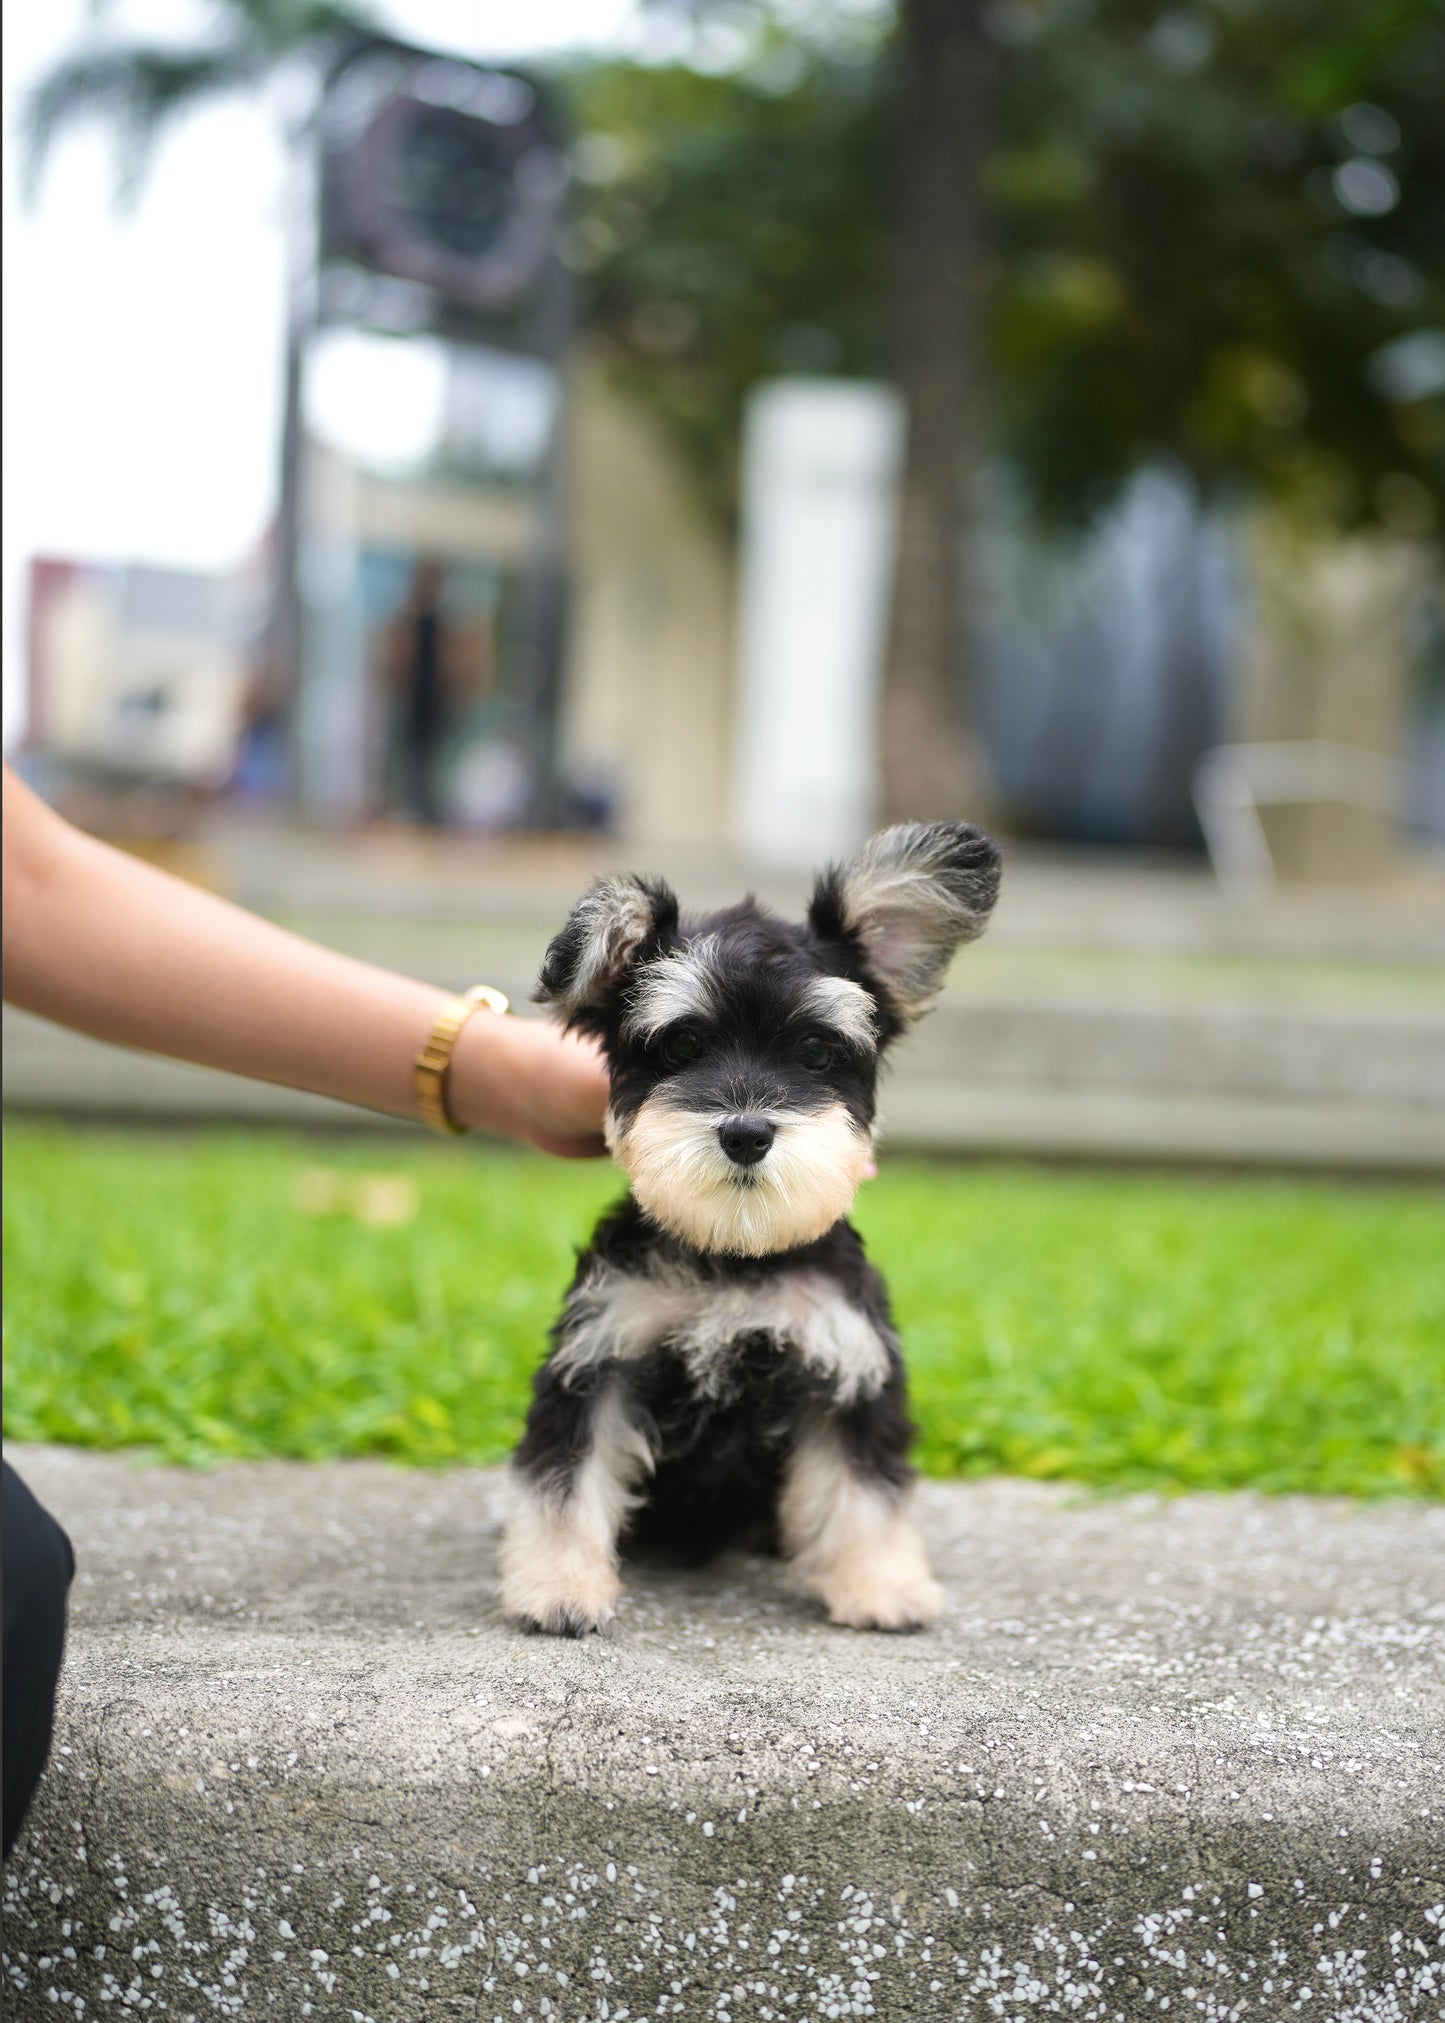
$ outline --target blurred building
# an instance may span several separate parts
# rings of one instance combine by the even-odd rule
[[[292,797],[308,819],[341,824],[392,814],[427,823],[549,826],[573,812],[559,805],[556,751],[567,590],[559,479],[569,292],[555,243],[565,176],[555,120],[536,81],[360,32],[339,42],[323,83],[318,122],[296,149],[283,470],[278,541],[276,660],[288,710]]]
[[[1423,543],[1380,534],[1308,535],[1287,523],[1256,514],[1240,530],[1241,571],[1248,600],[1230,668],[1230,735],[1248,746],[1276,747],[1295,741],[1324,745],[1341,757],[1343,786],[1369,781],[1375,760],[1398,768],[1402,779],[1394,807],[1374,805],[1371,796],[1306,798],[1260,809],[1274,862],[1287,874],[1324,880],[1373,878],[1390,873],[1410,843],[1445,843],[1445,664],[1441,664],[1443,585],[1436,554]]]
[[[567,399],[551,372],[502,355],[393,352],[374,385],[351,343],[320,352],[302,480],[306,530],[299,573],[308,655],[295,721],[312,819],[348,825],[405,810],[396,736],[398,630],[420,559],[438,567],[453,698],[438,761],[442,819],[457,828],[601,827],[658,850],[744,851],[782,863],[844,847],[872,821],[876,708],[898,415],[885,390],[793,381],[761,391],[755,408],[781,433],[750,431],[741,541],[709,514],[671,444],[585,355],[570,362]],[[1445,641],[1438,580],[1420,546],[1388,538],[1313,540],[1272,520],[1202,517],[1182,479],[1151,471],[1087,537],[1052,541],[1028,529],[997,477],[988,494],[980,671],[982,725],[1004,815],[1030,833],[1072,843],[1197,848],[1194,771],[1211,746],[1312,740],[1409,764],[1408,822],[1418,843],[1445,832]],[[29,743],[75,778],[260,792],[278,780],[257,584],[187,572],[45,560],[32,568]],[[1398,862],[1410,835],[1393,813],[1326,800],[1259,811],[1281,876],[1376,877]],[[389,457],[353,426],[369,390],[394,435],[412,409],[413,455]],[[560,552],[553,553],[530,476],[545,450],[561,472]],[[850,464],[842,418],[878,399]],[[399,362],[411,390],[384,387]]]
[[[437,665],[431,711],[436,818],[458,826],[503,827],[549,818],[536,797],[552,771],[560,673],[561,561],[541,485],[559,422],[560,382],[539,363],[431,342],[339,332],[324,334],[313,347],[306,385],[306,430],[300,466],[297,588],[303,652],[293,725],[303,809],[312,819],[343,824],[409,811],[402,781],[409,726],[418,722],[406,631],[408,604],[420,570],[436,578]]]
[[[1201,513],[1192,485],[1178,472],[1140,472],[1113,510],[1084,536],[1046,536],[1030,525],[1004,472],[993,472],[984,489],[981,569],[987,605],[978,628],[981,726],[998,790],[1017,821],[1035,835],[1085,843],[1150,848],[1192,848],[1198,841],[1192,782],[1201,756],[1228,734],[1231,680],[1243,623],[1242,589],[1229,526]]]
[[[42,557],[31,564],[28,651],[28,741],[62,774],[100,785],[138,783],[189,790],[216,790],[229,779],[240,737],[248,679],[243,608],[236,583],[210,574],[137,565],[113,566]]]
[[[565,456],[572,587],[558,757],[565,779],[604,802],[616,827],[652,847],[723,850],[729,842],[736,680],[737,563],[733,545],[699,500],[693,477],[647,417],[611,386],[601,364],[583,359],[574,366]]]

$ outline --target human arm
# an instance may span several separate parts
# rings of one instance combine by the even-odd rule
[[[105,1040],[404,1116],[418,1115],[411,1066],[450,993],[322,948],[81,833],[51,810],[4,768],[4,995],[21,1008]],[[446,1097],[456,1122],[525,1140],[565,1157],[601,1152],[600,1128],[607,1092],[605,1072],[593,1047],[543,1024],[478,1012],[467,1021],[454,1047]]]

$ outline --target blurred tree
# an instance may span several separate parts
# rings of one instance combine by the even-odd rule
[[[975,466],[991,450],[1015,462],[1041,519],[1083,526],[1146,461],[1181,463],[1210,498],[1266,493],[1325,521],[1426,533],[1445,516],[1445,22],[1437,0],[1273,0],[993,0],[900,0],[895,32],[837,44],[784,27],[764,0],[678,0],[694,18],[752,25],[751,53],[728,70],[601,64],[571,77],[582,172],[573,257],[590,274],[591,326],[608,340],[624,379],[678,431],[712,497],[729,498],[740,407],[752,383],[770,370],[892,371],[912,413],[884,728],[891,811],[957,800],[963,773],[951,703],[966,687],[967,532]]]
[[[985,19],[998,64],[994,136],[984,163],[983,283],[991,447],[1013,457],[1047,520],[1085,525],[1143,460],[1175,459],[1211,494],[1269,491],[1347,523],[1424,528],[1445,514],[1445,349],[1445,12],[1437,0],[1276,0],[1266,9],[1232,0],[996,0]],[[591,318],[631,384],[680,434],[712,499],[730,499],[737,417],[752,381],[767,370],[885,370],[888,305],[900,295],[890,263],[890,134],[900,116],[901,55],[896,37],[842,58],[802,45],[781,68],[776,47],[734,75],[600,64],[570,77],[582,174],[574,256],[590,277]]]
[[[888,819],[956,814],[976,803],[980,785],[964,731],[969,670],[967,568],[974,470],[982,451],[980,288],[983,248],[978,184],[986,139],[993,48],[982,27],[986,0],[897,0],[897,30],[887,51],[882,91],[871,95],[873,107],[884,112],[879,133],[863,154],[877,172],[843,233],[822,237],[819,251],[855,239],[860,221],[874,255],[869,292],[881,305],[882,354],[905,405],[906,431],[887,663],[879,729],[884,812]],[[853,44],[888,21],[884,7],[814,8],[772,0],[652,0],[653,7],[731,36],[737,57],[747,52],[764,95],[788,83],[778,59],[791,45],[796,72],[800,53]],[[798,224],[806,194],[791,178],[780,186]],[[837,170],[857,167],[855,157],[832,167],[830,199],[839,195]],[[777,191],[767,215],[779,214]]]
[[[682,447],[711,506],[726,521],[735,508],[741,408],[756,381],[781,373],[877,373],[881,356],[883,212],[878,196],[887,165],[882,76],[873,58],[807,56],[784,47],[778,69],[747,76],[706,74],[681,64],[588,63],[563,78],[574,127],[574,202],[563,255],[583,279],[585,321],[623,387],[655,413]]]
[[[993,48],[983,29],[984,0],[899,0],[894,155],[888,294],[891,373],[904,401],[906,425],[887,663],[880,710],[879,747],[883,816],[890,821],[980,813],[981,768],[973,758],[964,726],[971,717],[970,617],[975,604],[969,570],[975,473],[985,453],[981,308],[985,247],[980,185],[990,111]]]
[[[1276,0],[1267,8],[1230,0],[995,0],[984,21],[998,64],[980,265],[991,448],[1014,459],[1043,518],[1085,525],[1145,460],[1176,460],[1213,496],[1267,492],[1341,523],[1427,531],[1445,519],[1445,18],[1438,0]],[[883,371],[888,365],[888,304],[898,293],[890,263],[890,144],[901,97],[897,38],[840,56],[800,43],[780,63],[777,43],[732,75],[612,63],[575,70],[569,81],[582,169],[572,257],[588,274],[590,319],[628,383],[675,428],[713,499],[730,500],[738,412],[752,382],[768,370]]]
[[[1000,443],[1026,471],[1035,502],[1051,519],[1087,520],[1143,461],[1164,456],[1184,464],[1210,496],[1264,491],[1343,525],[1381,524],[1421,533],[1445,514],[1445,16],[1436,0],[1274,0],[1267,8],[1227,0],[1158,6],[1151,0],[1004,0],[990,18],[1009,49],[999,141],[986,170],[996,258],[988,297]]]

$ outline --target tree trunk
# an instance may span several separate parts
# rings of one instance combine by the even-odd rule
[[[902,0],[902,63],[893,308],[894,377],[905,402],[907,423],[889,647],[879,719],[884,813],[888,821],[976,814],[983,780],[971,727],[969,548],[973,475],[982,452],[979,291],[982,232],[979,168],[983,152],[990,52],[981,25],[982,0]]]

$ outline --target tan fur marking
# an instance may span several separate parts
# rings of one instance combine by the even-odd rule
[[[848,1627],[893,1630],[917,1628],[937,1620],[946,1605],[943,1591],[930,1573],[922,1544],[908,1512],[906,1497],[858,1478],[848,1465],[835,1434],[820,1432],[805,1436],[790,1461],[778,1513],[783,1546],[796,1576],[825,1602],[831,1621]]]
[[[561,1500],[526,1480],[514,1477],[514,1502],[500,1550],[502,1604],[508,1615],[544,1631],[567,1634],[600,1627],[610,1618],[621,1590],[617,1569],[617,1539],[625,1518],[637,1500],[636,1483],[653,1465],[647,1445],[615,1397],[604,1398],[597,1411],[591,1450]]]
[[[555,1011],[563,1018],[574,1015],[581,1007],[602,997],[618,980],[653,926],[653,899],[630,877],[613,875],[598,881],[574,909],[573,920],[584,932],[571,983],[553,999]]]
[[[630,988],[629,1008],[625,1022],[626,1030],[634,1036],[654,1037],[668,1025],[693,1017],[708,1017],[715,1008],[715,966],[721,954],[717,935],[705,935],[675,953],[654,959],[638,968]]]
[[[869,1050],[875,1047],[877,1035],[877,1014],[872,997],[860,985],[847,978],[824,975],[813,980],[803,993],[800,1009],[804,1016],[812,1016],[831,1026],[854,1045]]]
[[[911,1024],[934,1004],[955,948],[984,932],[998,882],[981,881],[978,890],[982,903],[976,903],[967,884],[952,872],[951,859],[956,843],[947,826],[914,823],[895,826],[877,834],[841,870],[841,899],[845,921],[864,946],[871,969],[884,981],[903,1020]]]
[[[748,1256],[773,1254],[816,1239],[847,1214],[870,1159],[870,1140],[840,1103],[816,1113],[769,1112],[778,1134],[766,1158],[743,1177],[721,1149],[716,1130],[724,1116],[674,1108],[652,1095],[623,1129],[613,1125],[610,1142],[641,1206],[666,1230],[698,1249]]]

